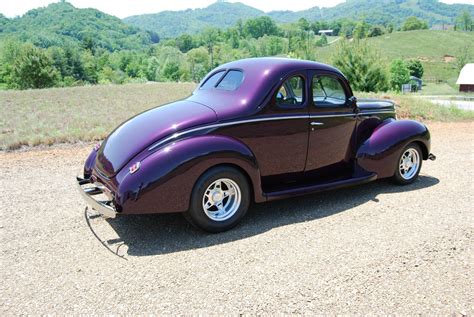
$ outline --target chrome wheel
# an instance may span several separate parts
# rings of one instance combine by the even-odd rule
[[[240,206],[242,197],[240,188],[235,181],[227,178],[223,178],[215,181],[209,185],[204,193],[202,204],[203,209],[207,217],[214,221],[224,221],[229,219],[236,213]]]
[[[417,173],[420,166],[420,157],[419,153],[416,149],[412,148],[407,148],[403,154],[400,159],[399,165],[399,169],[400,175],[403,179],[408,180],[412,179]]]

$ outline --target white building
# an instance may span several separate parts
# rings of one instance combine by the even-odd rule
[[[460,85],[459,90],[461,92],[474,92],[474,63],[469,63],[464,66],[461,71],[459,75],[458,79],[456,83],[458,85]]]

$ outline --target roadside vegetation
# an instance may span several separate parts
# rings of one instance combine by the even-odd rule
[[[95,141],[104,139],[108,134],[122,122],[135,115],[155,106],[173,101],[187,96],[193,91],[196,85],[192,83],[154,83],[150,84],[100,85],[94,86],[17,91],[12,90],[0,91],[0,102],[3,112],[7,114],[0,117],[0,150],[13,150],[25,146],[50,145],[58,143],[72,143],[84,141]],[[389,94],[355,93],[360,98],[386,98],[395,100],[400,106],[397,110],[398,118],[412,118],[424,121],[449,121],[474,120],[474,112],[463,111],[456,108],[448,108],[436,105],[422,99],[393,93]]]
[[[279,24],[269,16],[260,16],[245,20],[240,19],[233,25],[227,28],[206,28],[195,34],[181,34],[175,38],[161,39],[158,34],[133,27],[116,18],[92,9],[78,9],[66,2],[62,1],[39,9],[32,10],[20,18],[8,19],[0,15],[0,87],[11,89],[21,89],[76,86],[95,84],[110,84],[137,83],[150,81],[165,82],[199,82],[207,72],[218,65],[234,60],[248,57],[279,56],[315,60],[340,65],[340,61],[332,56],[344,57],[340,49],[356,49],[349,41],[363,41],[363,46],[369,44],[370,48],[357,50],[359,60],[370,59],[380,69],[371,84],[363,84],[365,91],[383,91],[389,89],[399,89],[399,77],[394,81],[390,77],[397,77],[390,68],[393,60],[398,59],[396,66],[414,59],[421,60],[427,77],[436,82],[449,78],[451,85],[458,68],[473,59],[472,48],[467,45],[474,42],[471,12],[461,11],[455,25],[459,31],[429,31],[427,21],[412,16],[395,24],[387,18],[382,21],[358,18],[342,18],[325,21],[302,18],[294,22]],[[332,29],[332,36],[319,35],[320,30]],[[384,78],[376,85],[375,80]],[[338,42],[347,42],[344,47]]]

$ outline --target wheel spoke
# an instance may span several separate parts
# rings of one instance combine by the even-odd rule
[[[231,179],[223,178],[217,180],[210,184],[204,193],[202,203],[204,213],[213,221],[224,221],[232,217],[238,210],[241,203],[241,192],[237,183]]]

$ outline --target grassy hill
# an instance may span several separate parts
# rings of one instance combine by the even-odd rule
[[[58,143],[71,143],[83,141],[102,140],[118,125],[125,120],[137,114],[153,107],[186,97],[195,89],[196,84],[190,83],[155,83],[153,84],[104,85],[19,91],[0,91],[0,103],[4,114],[0,119],[0,151],[17,149],[23,146],[50,145]],[[357,97],[382,98],[389,98],[395,100],[399,106],[396,111],[399,118],[411,118],[424,121],[445,121],[474,120],[474,112],[445,107],[433,104],[427,100],[410,96],[394,95],[381,95],[356,93]]]
[[[348,0],[336,6],[327,8],[316,7],[301,11],[275,11],[267,13],[241,3],[217,2],[203,9],[176,11],[166,11],[154,14],[139,15],[125,18],[124,21],[143,29],[155,31],[161,36],[165,38],[175,37],[184,33],[194,34],[206,27],[226,28],[233,25],[240,19],[244,20],[260,16],[269,16],[278,22],[283,23],[294,22],[301,18],[305,18],[310,21],[333,20],[347,18],[353,20],[359,20],[363,19],[372,24],[382,24],[393,23],[399,26],[408,16],[416,16],[428,21],[429,25],[441,23],[453,24],[460,11],[467,10],[474,16],[474,5],[460,4],[449,5],[435,0]]]
[[[388,62],[396,58],[411,59],[417,59],[421,60],[425,70],[424,78],[430,81],[447,81],[448,84],[454,85],[459,71],[456,67],[455,58],[460,55],[462,49],[468,49],[468,45],[471,44],[470,49],[474,50],[474,32],[437,31],[429,30],[417,30],[419,31],[397,32],[367,39],[368,43],[380,52],[382,57]],[[337,42],[332,45],[316,49],[317,60],[327,63],[331,63],[333,54],[337,46]],[[474,62],[474,53],[471,56]]]
[[[9,38],[16,38],[23,42],[29,41],[39,47],[62,46],[66,44],[78,44],[82,46],[87,45],[90,41],[94,46],[112,51],[122,49],[137,49],[158,41],[157,35],[126,24],[118,18],[94,9],[79,9],[66,2],[52,3],[47,7],[30,10],[21,17],[9,19],[0,14],[0,41]]]

